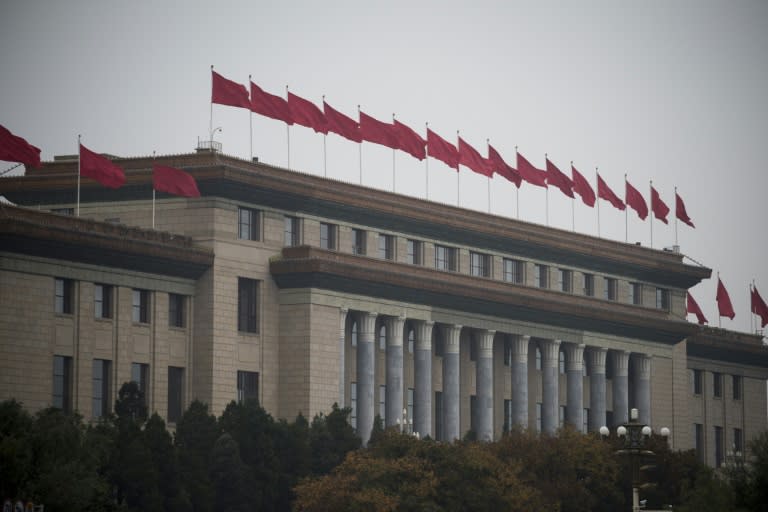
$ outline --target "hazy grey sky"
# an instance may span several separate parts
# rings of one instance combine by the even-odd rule
[[[535,165],[544,167],[544,153],[568,175],[570,160],[595,185],[594,167],[621,198],[624,194],[624,176],[649,199],[649,179],[672,209],[669,226],[654,220],[653,247],[660,248],[674,244],[674,189],[677,185],[697,229],[678,224],[680,251],[720,273],[736,308],[736,320],[722,319],[723,328],[750,330],[749,284],[753,278],[768,301],[765,220],[768,216],[765,144],[768,136],[768,1],[524,2],[451,1],[151,2],[4,0],[0,6],[0,123],[42,149],[44,159],[75,152],[78,132],[89,149],[121,155],[189,153],[209,132],[211,63],[224,76],[247,85],[248,77],[267,91],[284,96],[286,83],[292,92],[321,105],[323,93],[331,106],[355,118],[358,103],[367,114],[388,122],[392,115],[424,135],[424,124],[452,142],[457,132],[485,155],[485,138],[514,166],[515,146]],[[249,116],[244,110],[214,105],[212,119],[225,153],[249,159]],[[253,115],[253,153],[263,161],[284,166],[287,158],[285,124]],[[323,175],[323,138],[305,127],[291,127],[291,168]],[[358,182],[359,171],[358,145],[331,134],[327,136],[327,173],[330,178]],[[363,185],[392,190],[392,151],[366,143],[362,145]],[[425,197],[425,164],[403,153],[396,154],[396,192]],[[457,173],[432,159],[429,163],[429,198],[451,204],[457,203]],[[487,178],[460,169],[461,207],[488,210]],[[545,224],[545,190],[524,184],[519,193],[520,219]],[[491,183],[491,213],[515,217],[516,188],[497,176]],[[554,188],[549,190],[549,225],[571,230],[571,201]],[[600,202],[601,236],[620,241],[625,239],[625,214]],[[717,326],[716,275],[691,290],[713,326]],[[597,211],[576,201],[575,230],[597,236]],[[629,241],[650,245],[650,224],[629,211]]]

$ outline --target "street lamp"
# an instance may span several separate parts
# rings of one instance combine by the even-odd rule
[[[402,411],[402,416],[396,419],[397,426],[399,431],[404,434],[411,435],[417,439],[421,438],[420,437],[419,433],[413,431],[413,419],[407,417],[407,409],[404,408]]]
[[[652,433],[651,427],[638,421],[638,408],[632,408],[630,412],[630,421],[617,427],[616,432],[617,436],[623,439],[624,447],[614,452],[618,455],[625,455],[629,457],[630,461],[632,485],[632,512],[640,512],[639,493],[639,459],[645,456],[650,457],[655,456],[654,452],[645,449],[646,442]],[[671,431],[666,427],[662,427],[659,432],[666,441]],[[601,436],[606,437],[611,433],[607,426],[602,426],[599,430]]]

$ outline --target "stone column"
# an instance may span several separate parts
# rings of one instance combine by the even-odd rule
[[[367,445],[372,429],[375,412],[374,390],[375,384],[374,378],[375,366],[375,330],[376,320],[378,313],[364,313],[360,315],[360,322],[357,351],[357,431],[362,440],[363,445]]]
[[[612,350],[611,353],[613,365],[613,421],[616,425],[628,422],[628,362],[630,352],[621,350]]]
[[[346,375],[345,371],[346,365],[345,347],[346,347],[345,333],[346,329],[346,321],[348,310],[345,306],[340,309],[340,325],[339,348],[339,391],[338,404],[340,408],[343,408],[345,404],[345,395]]]
[[[397,424],[397,419],[402,417],[403,403],[403,330],[405,317],[402,316],[398,317],[389,317],[387,320],[388,341],[386,351],[386,379],[385,400],[386,426],[392,426]]]
[[[418,325],[415,347],[414,376],[415,381],[414,398],[414,431],[419,433],[421,437],[433,436],[432,427],[433,423],[432,416],[433,411],[432,402],[433,391],[432,384],[432,332],[434,324],[432,321],[421,321]]]
[[[542,432],[550,434],[554,433],[558,427],[559,413],[559,356],[560,340],[540,340],[539,345],[542,356],[542,424]]]
[[[590,347],[587,351],[590,379],[590,407],[589,430],[596,433],[602,426],[606,426],[606,361],[607,349],[600,347]]]
[[[496,330],[486,330],[481,332],[477,351],[476,372],[476,429],[477,439],[481,441],[492,441],[494,437],[493,420],[493,342]]]
[[[531,336],[518,335],[511,338],[511,345],[512,359],[511,364],[512,418],[513,424],[524,428],[528,428],[528,347]]]
[[[651,373],[651,356],[646,354],[636,354],[635,365],[635,382],[636,404],[639,414],[639,421],[647,425],[651,425],[651,387],[650,383]]]
[[[583,344],[568,343],[565,345],[566,353],[567,396],[566,419],[578,432],[583,432],[583,356],[585,345]]]
[[[446,329],[443,363],[443,380],[444,423],[445,440],[452,441],[460,438],[460,362],[459,358],[461,325],[448,325]]]

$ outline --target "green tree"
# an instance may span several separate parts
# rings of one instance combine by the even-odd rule
[[[183,485],[187,492],[194,511],[199,512],[208,512],[214,510],[214,491],[210,477],[211,455],[215,444],[221,433],[220,429],[215,416],[209,414],[207,405],[195,399],[176,424],[175,444],[178,455],[181,478]]]
[[[22,404],[15,400],[0,401],[0,497],[18,497],[23,495],[29,490],[25,484],[31,480],[34,466],[32,445],[29,436],[33,423],[33,419],[23,408]]]
[[[247,466],[242,461],[238,444],[229,433],[224,433],[217,440],[212,451],[211,478],[214,490],[215,509],[231,512],[240,512],[248,510],[260,510],[255,493],[255,481]]]
[[[362,443],[349,423],[348,419],[351,412],[350,408],[339,408],[338,404],[334,403],[331,412],[327,415],[319,414],[314,417],[309,431],[309,440],[311,456],[311,472],[316,475],[323,475],[328,473],[342,462],[348,453],[358,449]]]

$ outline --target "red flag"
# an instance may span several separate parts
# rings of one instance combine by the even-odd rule
[[[651,185],[651,208],[656,218],[667,224],[668,222],[666,218],[669,211],[668,207],[661,199],[657,191]]]
[[[125,182],[125,176],[123,170],[108,159],[88,149],[80,143],[79,164],[81,175],[94,179],[106,187],[115,189],[121,187]]]
[[[458,151],[455,146],[446,141],[441,137],[427,128],[427,154],[432,157],[443,162],[450,167],[458,170],[459,158]]]
[[[179,169],[155,164],[153,167],[153,186],[155,190],[186,197],[201,197],[195,180],[191,175]]]
[[[698,323],[702,325],[708,322],[699,306],[692,296],[688,292],[687,297],[687,313],[696,315]]]
[[[494,172],[501,175],[509,181],[515,184],[519,188],[523,180],[517,170],[507,164],[496,150],[489,144],[488,147],[488,158],[489,164]]]
[[[765,327],[768,323],[768,307],[758,292],[756,287],[753,286],[751,289],[751,309],[752,313],[759,315],[761,318],[761,328]]]
[[[354,120],[336,110],[324,101],[323,103],[325,118],[327,122],[328,131],[333,132],[347,139],[358,143],[362,141],[362,137],[358,123]]]
[[[517,169],[523,180],[524,180],[532,184],[546,188],[546,179],[547,175],[546,171],[536,168],[525,158],[518,151],[517,156]]]
[[[676,202],[676,217],[691,227],[695,228],[694,224],[686,212],[685,205],[681,197],[675,192]]]
[[[562,191],[568,197],[574,198],[573,189],[573,183],[571,179],[563,173],[547,158],[546,161],[546,177],[548,185],[554,185]]]
[[[718,275],[718,283],[716,296],[716,300],[718,304],[719,316],[723,316],[728,317],[732,320],[735,316],[735,314],[729,295]]]
[[[598,173],[597,178],[597,193],[599,198],[604,199],[608,201],[616,208],[622,211],[625,210],[625,205],[608,186],[602,179]]]
[[[0,124],[0,160],[21,163],[29,167],[38,167],[41,165],[40,154],[41,150],[30,144],[23,138],[15,135]]]
[[[241,84],[228,80],[212,70],[212,102],[224,105],[245,108],[251,110],[251,105],[247,89]]]
[[[572,175],[573,191],[581,196],[583,203],[588,206],[594,207],[596,199],[594,191],[586,179],[571,165]]]
[[[292,126],[293,121],[287,101],[279,96],[268,93],[264,91],[251,81],[250,85],[251,89],[251,111],[264,116],[283,121]]]
[[[426,142],[422,137],[409,127],[395,119],[394,122],[394,132],[397,137],[399,149],[407,153],[420,160],[424,160],[426,157]]]
[[[293,121],[297,124],[310,128],[319,133],[327,134],[328,130],[327,122],[323,113],[316,105],[309,101],[294,94],[289,91],[287,101]]]
[[[626,185],[625,198],[626,204],[634,209],[637,213],[640,219],[645,220],[648,214],[648,207],[641,193],[636,189],[627,181],[625,180]]]
[[[477,173],[488,177],[492,177],[493,171],[487,160],[480,155],[477,150],[467,143],[460,137],[458,137],[458,152],[459,164],[463,165]]]
[[[359,111],[360,128],[362,140],[373,143],[382,145],[394,149],[400,149],[397,136],[394,125],[380,121],[368,115],[361,111]]]

